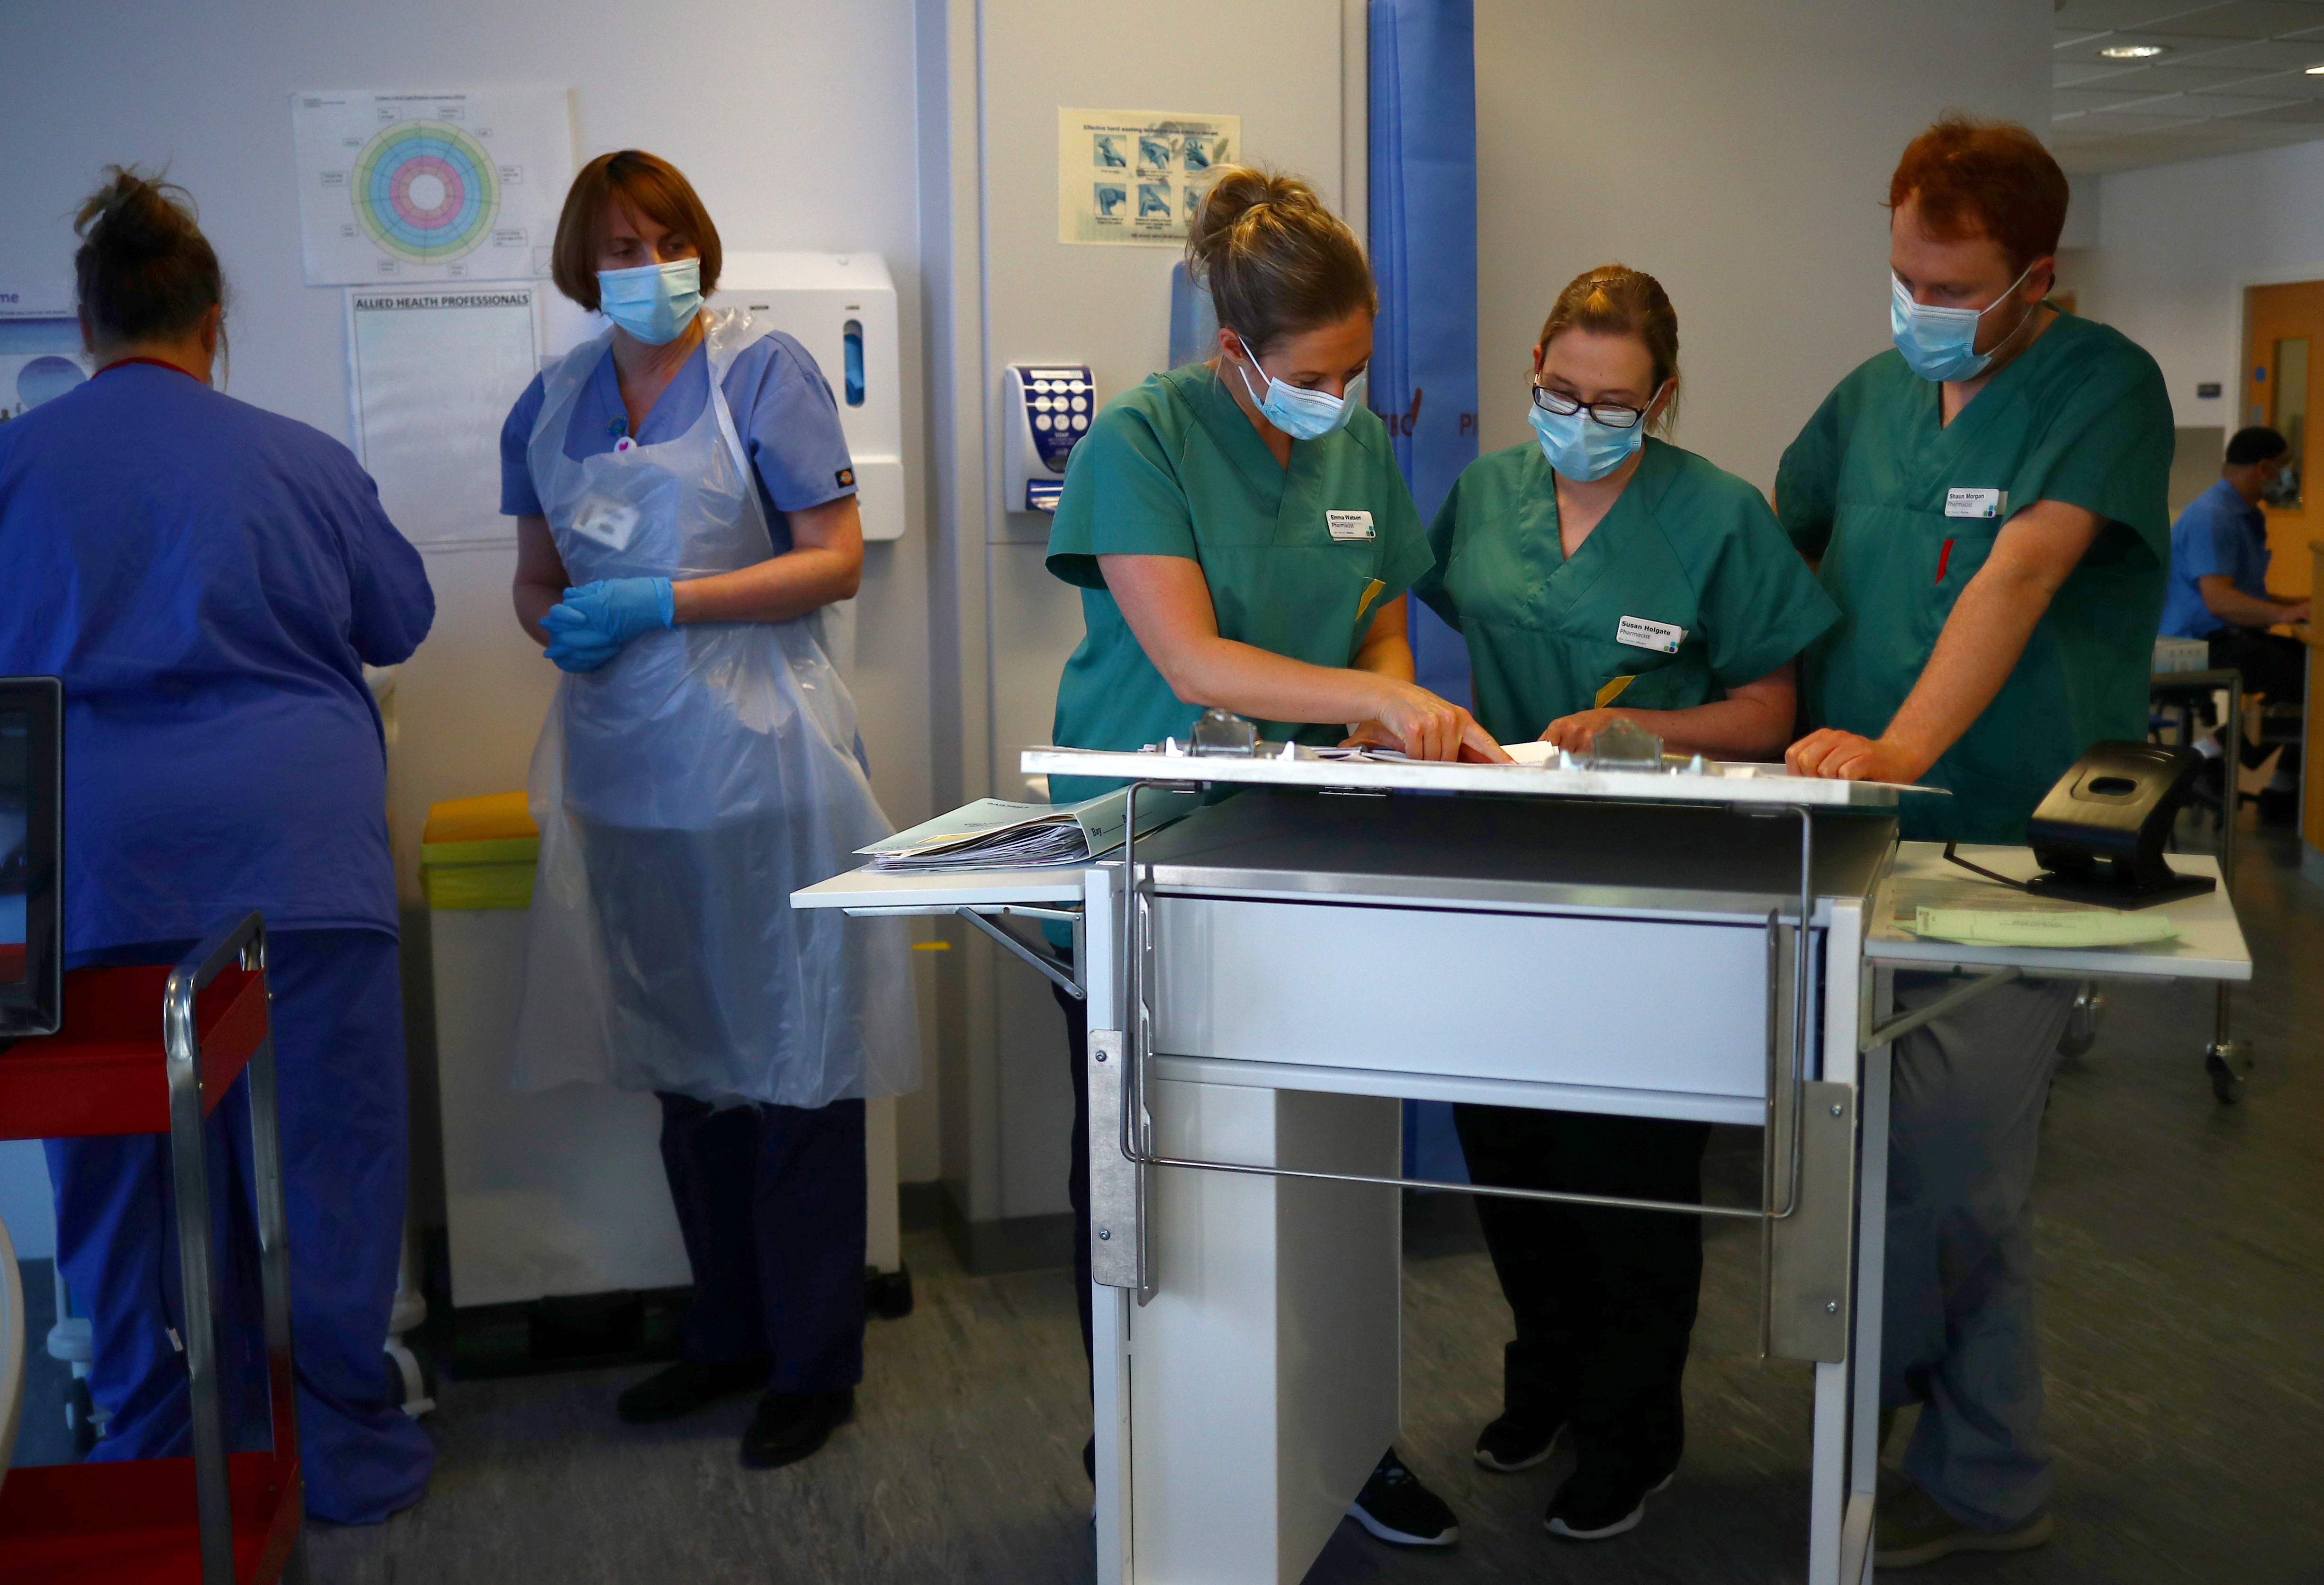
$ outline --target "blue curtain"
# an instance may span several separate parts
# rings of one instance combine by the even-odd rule
[[[1425,521],[1431,520],[1461,471],[1478,456],[1476,132],[1473,17],[1471,0],[1371,0],[1370,10],[1370,253],[1381,301],[1370,382],[1370,401],[1389,428],[1398,462]],[[1471,700],[1468,656],[1460,637],[1417,602],[1407,603],[1419,681],[1441,696],[1468,705]],[[1467,1181],[1447,1105],[1406,1102],[1405,1167],[1409,1175]]]

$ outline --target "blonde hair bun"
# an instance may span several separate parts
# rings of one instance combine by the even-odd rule
[[[1262,353],[1282,335],[1342,321],[1355,313],[1377,314],[1377,295],[1360,247],[1348,227],[1323,205],[1312,188],[1298,177],[1247,166],[1222,167],[1190,223],[1185,253],[1190,273],[1207,286],[1221,324],[1234,330],[1254,354]]]

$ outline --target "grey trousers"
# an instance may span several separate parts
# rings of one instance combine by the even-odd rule
[[[2075,987],[2069,981],[2008,984],[1901,1038],[1894,1046],[1882,1383],[1882,1406],[1923,1405],[1904,1466],[1907,1476],[1959,1520],[1985,1530],[2008,1529],[2031,1518],[2047,1505],[2054,1479],[2041,1427],[2043,1382],[2036,1325],[2032,1195],[2041,1122]],[[1941,975],[1897,973],[1897,1009],[1923,1005],[1960,982]]]

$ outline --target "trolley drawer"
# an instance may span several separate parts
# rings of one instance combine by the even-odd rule
[[[1156,1051],[1161,1055],[1401,1073],[1436,1073],[1531,1083],[1765,1099],[1769,954],[1766,930],[1747,926],[1553,915],[1163,896],[1154,903]]]

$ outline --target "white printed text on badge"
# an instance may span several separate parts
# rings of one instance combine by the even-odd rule
[[[1679,649],[1686,631],[1679,626],[1624,614],[1618,622],[1617,639],[1620,644],[1666,653],[1675,653]]]

